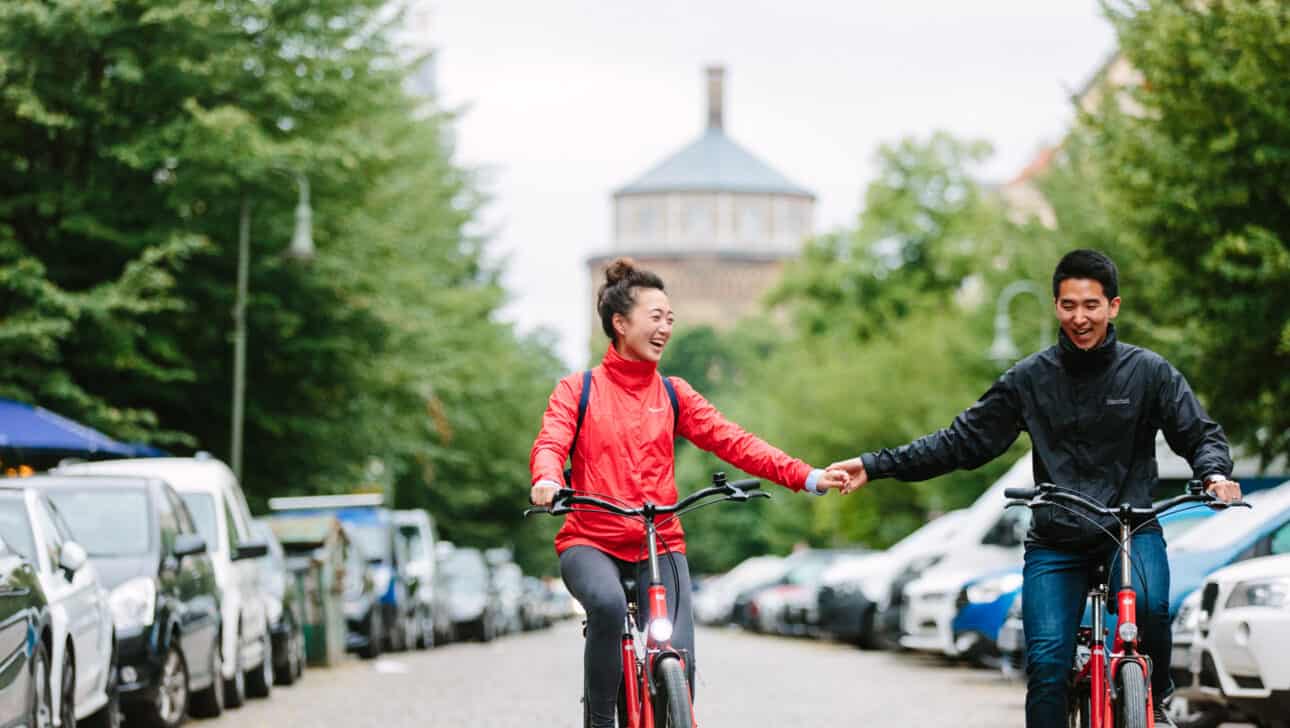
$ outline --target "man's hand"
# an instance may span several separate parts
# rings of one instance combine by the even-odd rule
[[[1220,500],[1226,502],[1231,502],[1241,499],[1241,491],[1239,483],[1230,479],[1216,480],[1207,485],[1207,491]]]
[[[554,498],[560,487],[559,485],[547,480],[536,482],[531,488],[530,497],[530,502],[534,505],[539,507],[548,508],[552,505]]]
[[[826,475],[834,474],[845,477],[845,483],[839,491],[844,495],[850,494],[867,484],[868,476],[860,457],[835,462],[826,469]]]
[[[848,477],[845,472],[838,470],[825,470],[815,485],[816,490],[821,494],[827,494],[827,490],[834,489],[842,490],[846,485],[848,481]]]

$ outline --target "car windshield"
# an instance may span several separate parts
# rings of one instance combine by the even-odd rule
[[[953,511],[928,522],[898,542],[889,549],[888,553],[894,555],[903,555],[907,553],[916,553],[949,538],[964,515],[962,511]]]
[[[148,495],[142,488],[111,488],[96,487],[79,490],[56,488],[46,494],[66,521],[76,541],[82,545],[90,555],[106,557],[145,555],[152,549],[152,531]]]
[[[22,493],[0,494],[0,539],[13,551],[29,561],[34,562],[35,552],[34,539]]]
[[[218,550],[219,541],[214,499],[210,494],[189,492],[180,494],[181,498],[188,509],[200,534],[212,550]]]
[[[365,524],[351,523],[351,532],[365,558],[370,561],[383,561],[389,558],[390,543],[388,530],[383,526],[375,523]]]
[[[1243,538],[1259,530],[1266,524],[1276,518],[1282,518],[1290,504],[1290,487],[1284,485],[1273,489],[1250,494],[1243,499],[1253,507],[1226,509],[1207,519],[1178,538],[1170,547],[1177,551],[1205,551],[1225,548],[1234,545]]]

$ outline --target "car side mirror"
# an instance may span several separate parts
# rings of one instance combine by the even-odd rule
[[[260,541],[248,541],[237,546],[232,558],[236,561],[267,556],[268,552],[268,546],[266,542]]]
[[[59,568],[63,569],[67,574],[69,578],[85,566],[88,561],[88,555],[84,548],[79,544],[72,541],[65,542],[60,550],[59,559]]]
[[[181,559],[185,557],[201,554],[207,552],[207,545],[204,538],[198,534],[178,534],[175,539],[173,550],[173,555],[177,558]]]

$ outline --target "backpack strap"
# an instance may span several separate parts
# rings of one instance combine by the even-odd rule
[[[583,379],[583,384],[578,407],[578,413],[574,436],[570,446],[569,457],[570,466],[565,469],[564,473],[565,485],[571,489],[572,461],[588,405],[592,379],[592,369],[584,370]]]
[[[677,430],[679,419],[679,401],[673,384],[667,376],[662,376],[662,381],[667,392],[671,405],[674,417],[673,429],[674,437],[679,437]]]

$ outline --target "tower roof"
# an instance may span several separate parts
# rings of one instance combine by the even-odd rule
[[[703,191],[745,192],[815,197],[811,191],[793,183],[779,172],[731,139],[724,131],[723,95],[724,87],[724,69],[719,66],[706,69],[708,102],[707,127],[701,136],[654,167],[632,182],[616,190],[616,195],[662,192]]]

